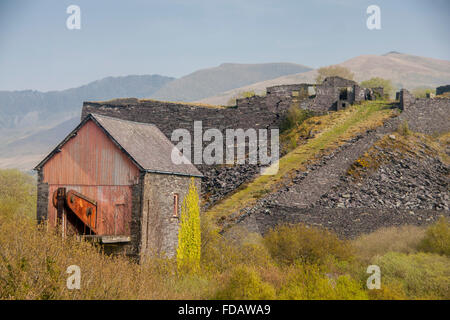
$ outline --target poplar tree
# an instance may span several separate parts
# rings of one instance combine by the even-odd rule
[[[199,196],[195,185],[194,178],[191,178],[191,180],[188,192],[183,201],[181,211],[181,219],[178,236],[177,261],[178,270],[181,272],[196,272],[200,269],[201,246],[200,212],[199,201]]]

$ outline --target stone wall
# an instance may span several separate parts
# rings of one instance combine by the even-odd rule
[[[141,242],[141,257],[156,254],[163,254],[169,256],[173,256],[176,252],[178,241],[178,230],[180,221],[181,207],[184,198],[188,192],[192,177],[151,173],[146,173],[143,186],[144,189],[142,197],[143,205],[141,224],[142,233]],[[174,199],[174,194],[178,194],[178,217],[173,217]],[[201,193],[200,178],[195,178],[195,182],[198,192]]]
[[[48,204],[49,188],[48,183],[44,183],[43,180],[43,174],[41,169],[37,173],[38,180],[37,181],[37,222],[39,223],[43,223],[46,219],[47,221],[48,213]]]
[[[406,89],[402,89],[399,94],[400,102],[400,109],[403,110],[399,118],[400,121],[407,121],[410,129],[419,132],[429,134],[438,134],[450,131],[450,98],[436,98],[432,99],[428,98],[419,98],[417,99],[410,93]]]
[[[193,133],[193,122],[202,120],[203,125],[203,129],[216,128],[220,130],[224,130],[228,128],[239,128],[246,129],[250,128],[261,129],[278,126],[281,120],[281,115],[276,108],[269,110],[263,106],[262,97],[254,97],[247,99],[243,99],[240,103],[240,107],[210,107],[196,106],[188,104],[175,103],[151,100],[136,100],[124,102],[120,101],[98,102],[84,102],[81,117],[83,118],[90,113],[94,113],[123,119],[133,121],[151,123],[155,124],[170,139],[171,135],[174,130],[179,128],[186,129]]]
[[[131,257],[139,261],[140,257],[140,253],[142,244],[141,242],[142,226],[142,210],[143,204],[142,200],[144,188],[143,189],[144,183],[145,173],[141,172],[139,176],[139,182],[132,187],[132,207],[130,229],[130,234],[131,240],[130,244],[126,244],[121,246],[122,252]]]
[[[450,92],[450,85],[444,85],[446,86],[441,86],[436,88],[436,95],[441,95],[447,92]]]
[[[409,91],[405,89],[401,89],[398,96],[399,96],[400,108],[401,110],[405,110],[411,105],[415,103],[415,97]]]

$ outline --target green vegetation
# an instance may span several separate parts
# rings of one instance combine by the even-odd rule
[[[378,265],[382,271],[383,283],[388,287],[398,287],[408,298],[417,299],[450,299],[450,259],[445,256],[420,252],[415,254],[407,254],[395,252],[390,252],[382,256],[374,259],[374,264]]]
[[[394,92],[395,90],[391,80],[381,78],[377,77],[375,77],[368,80],[362,81],[360,85],[365,88],[370,88],[383,87],[384,89],[384,94],[388,96],[387,97],[391,98],[394,96]]]
[[[409,136],[412,133],[410,129],[409,130],[409,125],[407,121],[405,120],[398,126],[397,131],[398,133],[405,137]]]
[[[200,269],[201,247],[201,239],[200,216],[199,196],[195,184],[193,177],[190,184],[189,190],[183,201],[181,213],[181,221],[178,236],[177,261],[178,270],[182,272],[196,272]]]
[[[408,226],[381,230],[351,241],[338,239],[332,232],[302,225],[281,226],[271,231],[264,237],[236,227],[231,237],[226,239],[217,232],[217,227],[206,216],[202,216],[202,254],[197,273],[180,271],[175,259],[148,258],[140,266],[122,256],[111,257],[106,255],[97,247],[90,243],[69,237],[62,240],[61,236],[44,226],[37,226],[29,216],[19,213],[12,216],[0,211],[0,299],[369,299],[449,299],[450,269],[450,257],[435,252],[442,252],[442,239],[448,236],[448,220],[442,220],[426,229]],[[378,264],[382,271],[382,290],[368,290],[365,286],[368,275],[364,272],[369,264]],[[66,271],[69,265],[78,265],[81,270],[81,290],[68,290],[66,286],[68,275]],[[17,176],[10,176],[2,181],[12,185]]]
[[[435,225],[431,226],[427,229],[426,234],[419,246],[422,251],[427,252],[450,256],[450,223],[448,219],[442,216],[439,221]]]
[[[139,265],[122,256],[111,257],[104,254],[98,246],[70,237],[64,239],[44,225],[37,226],[33,218],[35,214],[36,188],[32,177],[14,170],[0,170],[0,299],[446,299],[450,299],[450,260],[449,251],[450,221],[443,217],[427,228],[412,226],[384,228],[351,240],[339,239],[333,232],[320,228],[303,225],[283,225],[271,230],[264,236],[247,232],[245,228],[236,226],[229,230],[226,237],[220,234],[214,215],[205,214],[199,215],[197,192],[192,182],[182,210],[178,259],[150,257]],[[288,134],[299,134],[307,128],[315,136],[296,148],[290,155],[294,160],[283,162],[283,166],[294,168],[318,154],[322,154],[366,128],[377,125],[392,114],[382,102],[372,102],[366,105],[356,106],[325,116],[308,118],[290,130]],[[424,139],[414,133],[408,136],[384,137],[379,141],[384,147],[403,148],[420,153],[419,139]],[[366,289],[367,265],[379,265],[382,274],[380,291]],[[70,264],[81,267],[81,290],[67,290],[67,268]],[[437,152],[439,142],[446,143],[449,138],[448,134],[428,142],[429,152]]]
[[[227,300],[231,299],[242,300],[263,300],[274,299],[276,295],[275,289],[269,283],[262,281],[258,273],[250,268],[243,266],[239,266],[233,270],[223,289],[219,290],[215,297],[216,299]]]
[[[0,213],[5,216],[16,217],[20,215],[26,215],[30,217],[34,216],[36,211],[36,182],[33,177],[18,170],[14,169],[9,169],[5,170],[0,170]]]
[[[322,67],[317,70],[318,74],[316,78],[316,82],[317,84],[321,84],[325,78],[333,76],[338,76],[349,80],[353,80],[354,79],[354,75],[348,68],[337,65],[336,66]]]
[[[288,111],[280,127],[280,132],[285,132],[293,129],[297,127],[303,123],[304,121],[312,116],[311,112],[307,110],[300,109],[300,108],[295,106],[291,106]]]
[[[273,258],[278,264],[289,265],[298,262],[304,264],[315,264],[320,265],[325,263],[329,258],[341,260],[351,260],[353,256],[352,250],[348,242],[341,240],[333,233],[325,229],[317,228],[311,228],[301,224],[293,226],[281,226],[268,232],[264,239],[264,243]]]
[[[298,265],[294,273],[289,275],[286,280],[286,285],[281,289],[279,294],[281,299],[296,300],[367,300],[368,296],[367,291],[365,291],[360,283],[347,275],[338,276],[334,278],[327,275],[317,266],[313,265]]]
[[[436,93],[436,92],[435,88],[427,87],[419,87],[414,89],[413,89],[411,93],[417,98],[426,98],[427,96],[427,94],[431,94],[435,95]]]

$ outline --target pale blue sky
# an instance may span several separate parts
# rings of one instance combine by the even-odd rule
[[[150,1],[128,0],[124,1],[60,0],[0,0],[0,90],[12,90],[33,89],[46,91],[75,87],[108,76],[135,74],[157,74],[179,77],[202,68],[213,67],[225,62],[248,63],[281,62],[292,62],[314,67],[338,63],[362,54],[382,54],[392,50],[422,56],[450,60],[450,0],[370,1],[321,0],[311,1],[227,0],[180,0]],[[366,27],[366,9],[371,3],[381,7],[381,30],[370,31]],[[66,28],[67,8],[71,3],[81,7],[81,30],[70,30]]]

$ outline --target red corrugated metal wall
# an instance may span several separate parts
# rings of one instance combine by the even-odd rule
[[[100,235],[130,235],[130,230],[132,199],[132,185],[138,183],[139,170],[132,162],[93,121],[88,121],[78,132],[76,136],[71,139],[61,148],[61,152],[54,155],[43,167],[43,178],[49,185],[49,196],[48,219],[51,226],[55,224],[56,210],[53,206],[51,197],[58,187],[65,187],[81,193],[97,201],[97,228]]]

